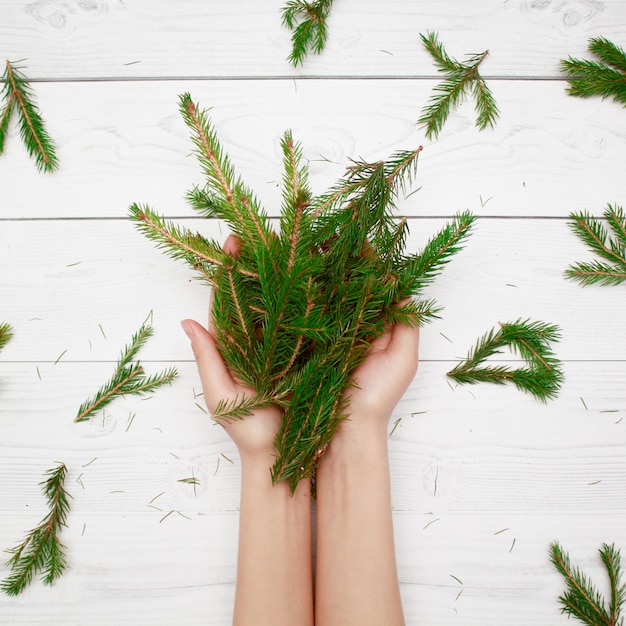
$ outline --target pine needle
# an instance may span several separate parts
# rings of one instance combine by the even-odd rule
[[[530,393],[543,402],[556,396],[563,379],[559,361],[551,351],[550,344],[559,340],[559,330],[557,326],[519,319],[514,322],[503,324],[497,329],[492,329],[480,338],[465,360],[456,365],[447,375],[458,383],[475,384],[481,382],[490,382],[496,384],[512,383],[521,390]],[[516,369],[502,365],[483,365],[487,359],[499,353],[507,346],[523,358],[529,367]]]
[[[124,348],[121,354],[115,371],[111,379],[99,389],[95,395],[84,402],[79,408],[74,421],[79,422],[87,420],[110,403],[117,397],[129,394],[143,396],[166,384],[170,384],[177,375],[176,368],[170,368],[158,374],[147,377],[139,361],[132,362],[141,348],[153,333],[152,327],[144,323],[133,336],[130,343]]]
[[[9,324],[5,323],[0,323],[0,351],[6,345],[13,335],[12,328]]]
[[[612,206],[610,203],[604,213],[604,219],[606,226],[599,218],[595,218],[585,212],[571,214],[569,225],[572,231],[595,253],[603,260],[595,260],[573,264],[565,272],[566,277],[583,285],[599,284],[606,286],[621,284],[626,281],[626,214],[620,206]]]
[[[38,171],[51,172],[58,168],[58,162],[55,152],[55,146],[46,129],[29,84],[19,68],[14,66],[7,60],[4,74],[2,78],[3,86],[1,91],[3,102],[3,107],[0,111],[0,153],[2,153],[11,117],[15,109],[19,113],[19,132],[30,156],[35,158]]]
[[[596,37],[589,40],[588,50],[600,60],[581,60],[570,57],[566,60],[561,60],[561,69],[568,77],[568,94],[585,98],[599,95],[603,99],[610,98],[626,107],[626,53],[623,49],[606,38]]]
[[[326,22],[331,10],[333,0],[291,0],[281,9],[283,26],[292,31],[291,41],[292,49],[288,59],[295,68],[302,63],[310,51],[320,55],[326,45],[328,34]]]
[[[446,78],[434,88],[434,92],[429,101],[422,111],[418,124],[426,129],[426,135],[428,139],[435,138],[439,135],[450,113],[463,102],[471,90],[474,99],[477,116],[475,124],[478,129],[483,130],[489,126],[494,127],[499,114],[498,108],[491,92],[484,79],[480,76],[478,68],[488,55],[489,51],[470,55],[465,63],[460,62],[447,54],[436,33],[430,32],[426,35],[420,34],[423,44],[434,60],[439,72],[446,74]]]
[[[38,572],[42,572],[42,582],[46,585],[51,585],[63,572],[66,566],[66,549],[58,537],[62,527],[66,526],[66,519],[70,509],[69,494],[63,489],[67,470],[65,464],[60,465],[47,471],[48,478],[41,483],[50,509],[49,513],[36,528],[28,532],[24,541],[16,547],[7,551],[13,556],[6,562],[12,573],[0,583],[0,589],[8,595],[15,596],[22,592]]]
[[[558,543],[554,542],[550,547],[550,560],[557,570],[565,579],[567,591],[559,597],[563,613],[576,618],[589,626],[622,626],[624,622],[622,613],[626,599],[626,586],[622,581],[621,555],[614,545],[603,544],[599,553],[608,575],[610,586],[610,599],[608,603],[593,583],[579,568],[572,565],[569,556]]]

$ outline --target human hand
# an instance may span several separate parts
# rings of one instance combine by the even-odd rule
[[[204,398],[209,412],[214,413],[220,402],[229,402],[253,396],[256,390],[234,379],[219,351],[211,322],[212,297],[209,308],[209,323],[207,329],[194,320],[183,320],[181,324],[191,343],[202,384]],[[282,421],[282,412],[277,406],[254,410],[251,415],[237,420],[217,420],[225,429],[239,450],[241,455],[275,455],[274,439]],[[224,250],[232,255],[238,252],[238,240],[231,234],[224,244]]]
[[[419,328],[400,325],[390,327],[379,337],[371,343],[366,358],[352,373],[354,384],[346,394],[346,411],[350,420],[343,423],[342,428],[350,428],[353,423],[357,428],[364,423],[377,423],[386,426],[393,411],[415,376],[418,365]]]

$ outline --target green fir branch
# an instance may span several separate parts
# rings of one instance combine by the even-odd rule
[[[604,544],[599,551],[600,556],[608,574],[611,595],[608,604],[591,580],[577,567],[572,565],[568,554],[559,543],[553,542],[550,547],[550,558],[552,563],[565,580],[567,591],[559,597],[562,613],[572,616],[588,626],[623,626],[624,620],[622,614],[626,600],[626,585],[622,581],[621,556],[619,550],[613,545]]]
[[[466,62],[462,63],[447,54],[436,33],[430,32],[426,35],[420,34],[424,46],[433,58],[439,72],[446,74],[445,79],[434,88],[434,92],[422,111],[418,124],[426,129],[426,137],[430,139],[439,135],[450,113],[462,103],[470,92],[473,96],[477,115],[475,126],[481,130],[485,130],[488,126],[494,127],[499,114],[498,108],[492,93],[485,81],[479,73],[479,67],[488,55],[489,51],[478,54],[470,55]]]
[[[462,249],[464,241],[468,237],[475,222],[476,217],[467,211],[454,217],[453,221],[447,224],[433,237],[427,243],[421,252],[405,259],[401,272],[401,281],[406,281],[409,291],[417,291],[432,283],[437,275],[441,272],[450,259]]]
[[[496,384],[512,383],[521,390],[529,393],[544,402],[555,397],[563,381],[563,375],[560,368],[560,362],[553,353],[550,345],[560,339],[558,326],[519,319],[511,323],[501,323],[497,329],[491,329],[479,339],[466,358],[446,374],[460,384],[475,384],[481,382],[490,382]],[[528,367],[515,369],[504,365],[483,365],[488,358],[500,353],[507,347],[524,359]]]
[[[42,572],[42,582],[46,585],[51,585],[63,572],[66,566],[66,549],[58,537],[62,527],[66,526],[66,519],[70,509],[69,499],[71,496],[63,489],[67,470],[65,464],[61,464],[47,471],[47,479],[41,483],[50,511],[37,527],[29,531],[22,543],[8,552],[12,555],[7,563],[12,573],[0,583],[0,589],[8,595],[15,596],[22,592],[38,572]]]
[[[574,213],[570,214],[570,228],[590,249],[602,259],[572,264],[565,272],[565,277],[585,285],[598,284],[606,286],[617,285],[626,281],[626,214],[621,207],[609,204],[603,215],[606,226],[601,219],[593,217],[587,212]]]
[[[2,153],[9,126],[10,119],[14,110],[18,110],[19,120],[19,132],[30,156],[35,158],[36,165],[39,171],[51,172],[58,168],[58,162],[55,152],[55,146],[47,131],[39,110],[34,101],[34,96],[27,80],[21,72],[19,68],[13,65],[7,59],[5,71],[2,78],[3,85],[2,90],[3,107],[0,111],[0,153]]]
[[[601,60],[581,60],[570,57],[560,62],[560,68],[568,77],[568,85],[567,92],[571,95],[585,98],[599,95],[603,99],[612,97],[616,101],[626,107],[626,52],[619,46],[604,37],[597,37],[589,40],[588,50]]]
[[[256,409],[272,404],[280,407],[283,417],[275,442],[276,461],[270,473],[274,482],[286,481],[293,492],[301,478],[313,475],[319,458],[344,418],[344,397],[351,384],[351,372],[362,362],[372,341],[384,332],[389,323],[417,326],[436,316],[440,309],[432,299],[423,298],[425,289],[461,247],[473,224],[473,216],[464,213],[440,231],[419,255],[405,253],[407,220],[394,217],[396,201],[414,179],[421,148],[398,152],[379,162],[352,161],[339,181],[326,193],[314,197],[309,186],[309,171],[300,146],[288,130],[281,139],[283,161],[282,206],[275,232],[264,212],[234,170],[219,141],[208,115],[185,95],[181,97],[181,111],[188,124],[206,180],[187,195],[193,207],[203,216],[226,221],[239,240],[237,255],[229,254],[216,244],[201,240],[138,205],[131,206],[131,217],[143,233],[174,258],[184,260],[209,279],[213,287],[212,324],[220,353],[235,378],[255,390],[255,395],[235,398],[220,404],[212,417],[220,422],[244,418]]]
[[[86,421],[110,403],[117,397],[129,394],[143,396],[166,384],[170,384],[177,375],[176,368],[170,368],[160,373],[147,377],[142,366],[139,362],[132,362],[141,348],[153,333],[152,327],[144,323],[133,336],[130,343],[124,348],[121,354],[115,371],[111,379],[100,388],[93,397],[82,403],[74,420],[76,422]]]
[[[328,32],[326,21],[330,14],[333,0],[289,0],[281,10],[283,26],[292,31],[291,42],[292,48],[288,61],[295,67],[303,63],[309,52],[320,54],[323,50],[327,42]]]
[[[4,347],[12,337],[13,335],[12,327],[7,323],[2,322],[0,325],[0,350],[4,348]]]

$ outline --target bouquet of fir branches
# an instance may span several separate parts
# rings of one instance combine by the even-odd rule
[[[244,418],[256,408],[275,404],[283,409],[282,426],[275,440],[277,458],[271,474],[274,482],[286,480],[293,491],[301,477],[313,475],[317,460],[344,419],[344,394],[352,383],[351,372],[364,358],[371,341],[383,333],[387,324],[419,325],[433,317],[439,310],[432,300],[416,298],[460,248],[475,219],[468,213],[459,214],[431,238],[420,253],[406,254],[407,221],[391,215],[398,195],[413,178],[421,148],[399,153],[384,161],[352,163],[334,187],[316,198],[311,192],[301,148],[286,131],[281,142],[284,163],[283,198],[280,216],[274,224],[235,172],[219,141],[208,115],[186,93],[180,97],[180,112],[191,131],[196,153],[207,181],[189,192],[188,201],[203,217],[223,219],[239,240],[237,255],[229,254],[217,243],[165,220],[148,207],[134,204],[130,212],[139,229],[172,256],[190,263],[214,288],[213,321],[220,351],[235,377],[256,390],[256,395],[220,405],[213,417],[223,420]]]

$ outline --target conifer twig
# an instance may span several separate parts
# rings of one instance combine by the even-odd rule
[[[328,32],[326,22],[331,10],[333,0],[289,0],[281,10],[283,25],[292,31],[291,41],[292,49],[288,59],[295,68],[302,63],[310,50],[319,55],[323,50],[328,39]]]
[[[568,77],[568,94],[585,98],[593,96],[600,96],[604,99],[611,97],[626,107],[626,52],[619,46],[604,37],[596,37],[589,39],[588,50],[600,60],[581,60],[570,57],[561,61],[560,68]]]
[[[11,326],[7,323],[2,322],[0,325],[0,351],[12,337],[13,335]]]
[[[439,135],[450,113],[464,101],[470,89],[475,101],[475,108],[477,115],[475,126],[483,131],[487,126],[494,127],[499,113],[494,97],[486,83],[479,73],[478,68],[489,54],[488,50],[482,53],[469,55],[467,61],[463,63],[449,56],[438,39],[437,34],[430,32],[426,35],[420,34],[423,44],[434,60],[439,72],[446,74],[446,78],[434,88],[434,92],[429,101],[422,111],[418,124],[426,128],[426,137],[430,139]]]
[[[562,613],[572,616],[589,626],[622,626],[624,621],[622,615],[626,599],[626,585],[622,581],[621,555],[614,545],[603,544],[599,552],[602,561],[606,569],[610,584],[610,598],[608,605],[603,596],[597,589],[593,583],[578,567],[572,566],[569,555],[565,552],[559,543],[553,542],[550,547],[550,560],[557,570],[565,579],[567,591],[559,597]]]
[[[603,213],[608,229],[600,219],[593,217],[586,212],[574,213],[570,214],[570,228],[591,250],[601,257],[602,261],[596,260],[589,262],[582,262],[571,265],[565,272],[566,277],[585,285],[598,284],[607,286],[620,284],[626,281],[626,214],[620,206],[608,204],[607,208]]]
[[[19,127],[20,135],[30,156],[35,158],[37,169],[46,172],[53,172],[58,166],[54,144],[47,131],[38,108],[34,102],[34,98],[28,82],[18,67],[13,66],[8,59],[2,80],[4,84],[1,91],[4,105],[0,112],[0,152],[2,154],[12,112],[17,109],[19,117]]]
[[[555,397],[563,379],[559,361],[554,355],[549,344],[559,340],[559,330],[557,326],[529,320],[519,319],[511,323],[501,323],[499,328],[490,330],[478,340],[476,344],[470,351],[466,359],[455,366],[447,375],[460,384],[466,383],[491,382],[497,384],[511,382],[520,389],[533,395],[544,402]],[[529,367],[516,369],[503,365],[482,365],[487,359],[499,353],[507,346],[524,359]]]
[[[144,323],[141,327],[133,336],[130,343],[122,351],[115,371],[111,379],[101,387],[95,395],[84,402],[79,408],[74,421],[79,422],[87,420],[113,401],[116,397],[129,394],[142,396],[153,391],[166,384],[170,384],[177,375],[176,368],[170,368],[160,373],[147,377],[142,366],[139,361],[132,362],[140,349],[153,333],[152,327]]]
[[[0,583],[0,588],[5,594],[14,596],[20,594],[39,571],[43,571],[42,580],[44,584],[51,585],[63,572],[66,566],[65,547],[57,537],[65,524],[70,508],[69,495],[63,487],[67,471],[65,464],[61,464],[47,471],[47,479],[41,483],[50,510],[48,514],[37,527],[28,532],[24,541],[16,547],[8,551],[12,555],[6,564],[11,568],[11,574]]]

